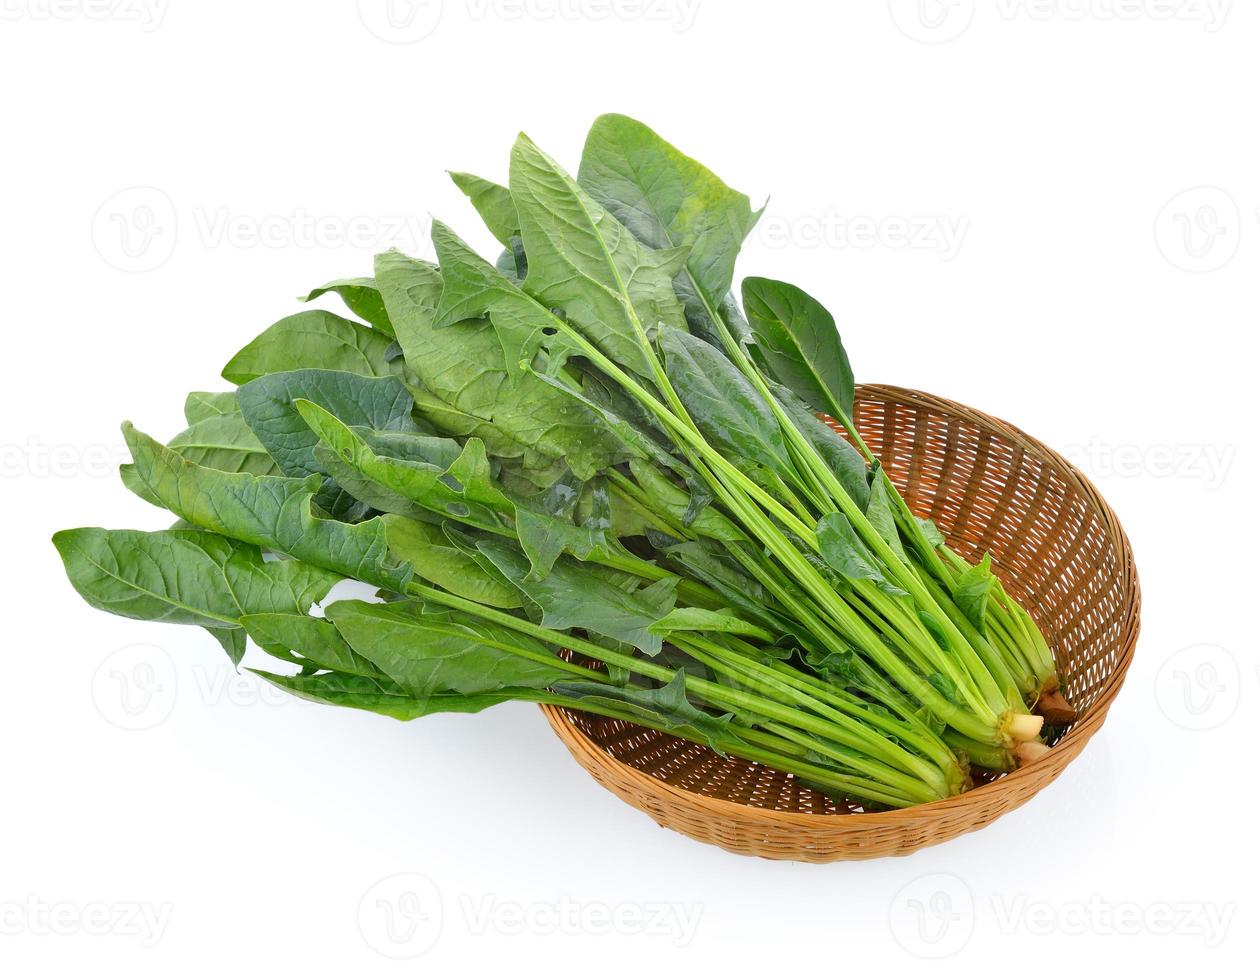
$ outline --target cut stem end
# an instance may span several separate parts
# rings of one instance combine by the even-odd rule
[[[1045,756],[1051,749],[1047,746],[1037,741],[1027,741],[1019,744],[1014,748],[1013,753],[1017,762],[1020,767],[1029,765]]]
[[[1040,733],[1043,723],[1042,715],[1012,714],[1007,718],[1002,731],[1015,745],[1035,740]]]

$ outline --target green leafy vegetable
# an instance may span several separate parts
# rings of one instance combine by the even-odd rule
[[[346,424],[376,430],[414,431],[415,426],[411,419],[412,396],[396,378],[369,378],[342,371],[307,369],[266,375],[238,388],[237,399],[246,422],[286,475],[303,476],[323,472],[315,456],[316,438],[298,412],[295,403],[300,400],[315,404],[333,413]]]
[[[642,346],[645,338],[659,328],[686,328],[682,308],[671,283],[685,262],[687,249],[652,250],[642,245],[525,136],[520,137],[512,152],[510,189],[517,206],[529,269],[523,290],[551,307],[562,309],[567,319],[581,329],[593,343],[619,364],[646,376],[651,370]]]
[[[239,351],[222,370],[222,377],[235,384],[243,384],[266,375],[315,367],[369,376],[386,377],[392,373],[386,356],[393,338],[389,335],[322,310],[310,310],[284,318],[269,328]]]
[[[796,393],[817,411],[829,413],[839,419],[853,415],[854,378],[833,318],[824,307],[798,287],[774,280],[752,277],[743,282],[744,307],[759,352],[778,381]]]
[[[678,151],[643,124],[620,114],[609,114],[597,118],[587,138],[578,177],[579,184],[641,242],[654,249],[686,248],[686,266],[675,281],[675,290],[684,301],[688,318],[709,340],[715,337],[710,311],[718,309],[731,289],[735,260],[742,243],[755,224],[760,212],[753,213],[747,196],[731,189],[701,164]]]
[[[970,566],[960,575],[954,588],[953,597],[959,608],[971,623],[983,634],[986,629],[985,614],[990,598],[998,587],[998,581],[992,573],[990,555],[986,552],[979,565]]]
[[[305,298],[337,294],[357,320],[312,308],[280,320],[240,349],[222,371],[236,391],[189,393],[184,406],[187,427],[166,446],[125,424],[133,461],[120,470],[125,486],[178,520],[168,531],[72,529],[54,537],[73,587],[93,606],[136,619],[202,626],[239,665],[250,640],[269,664],[258,676],[301,699],[409,720],[440,712],[477,712],[508,700],[544,703],[640,725],[778,768],[832,796],[869,809],[910,806],[959,794],[970,784],[964,758],[1001,769],[1038,750],[1036,700],[1057,685],[1052,652],[1031,617],[1001,589],[988,556],[974,567],[950,550],[935,524],[915,516],[862,439],[853,419],[854,379],[831,314],[796,286],[753,276],[731,294],[738,251],[757,218],[748,198],[635,119],[607,114],[591,128],[576,180],[524,135],[512,147],[507,187],[463,172],[451,175],[504,250],[485,259],[443,222],[432,223],[436,264],[391,251],[376,257],[372,277],[335,279]],[[342,578],[376,587],[376,601],[328,599]],[[829,413],[844,437],[817,417]]]
[[[239,662],[244,651],[244,635],[240,631],[242,616],[259,613],[306,613],[342,576],[317,566],[298,561],[264,561],[258,548],[210,532],[193,530],[142,531],[81,528],[60,532],[53,538],[73,586],[90,605],[128,618],[206,627],[222,642],[234,662]]]
[[[511,249],[520,238],[520,231],[515,204],[508,189],[491,181],[467,173],[453,172],[449,175],[456,184],[469,198],[490,231],[505,248]]]
[[[329,292],[337,293],[349,309],[382,333],[390,337],[394,337],[394,330],[374,279],[360,277],[337,280],[311,291],[303,300],[309,302]]]
[[[123,432],[134,461],[123,468],[124,483],[149,502],[167,509],[189,523],[250,544],[301,559],[348,577],[403,592],[410,577],[410,569],[389,559],[383,523],[375,520],[355,525],[318,517],[312,512],[311,501],[321,482],[316,476],[304,479],[224,473],[192,464],[126,423]]]

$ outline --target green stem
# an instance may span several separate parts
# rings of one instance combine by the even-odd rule
[[[1014,768],[1014,759],[1005,748],[983,744],[953,731],[947,730],[944,735],[946,742],[965,755],[970,763],[980,768],[1000,772],[1009,771]]]
[[[749,662],[699,637],[685,637],[675,634],[670,637],[673,644],[718,674],[739,682],[756,684],[833,722],[837,729],[850,737],[831,739],[843,746],[869,755],[877,760],[925,783],[941,795],[948,795],[948,782],[944,775],[927,761],[879,735],[872,739],[870,729],[844,712],[784,682],[771,671],[754,662]]]
[[[767,748],[750,741],[718,739],[710,746],[726,754],[738,756],[804,778],[812,785],[841,794],[846,798],[871,801],[902,809],[925,801],[896,793],[877,781],[838,772],[819,764],[806,761],[797,750],[790,753]],[[571,698],[548,691],[520,693],[518,700],[552,705],[612,718],[655,730],[689,741],[696,741],[684,733],[659,725],[630,711],[620,711],[610,705],[588,702],[580,698]],[[739,735],[754,734],[749,730],[740,730]],[[764,736],[755,738],[755,742],[767,742]]]

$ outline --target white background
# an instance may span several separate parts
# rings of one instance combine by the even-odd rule
[[[1260,698],[1256,633],[1256,320],[1260,226],[1259,5],[1202,0],[995,0],[735,3],[730,0],[435,0],[387,17],[384,3],[1,0],[0,53],[4,130],[0,255],[5,291],[3,450],[5,665],[0,687],[0,970],[6,977],[443,976],[472,967],[561,976],[585,967],[606,977],[797,971],[863,976],[1107,972],[1253,976],[1257,956],[1256,767],[1247,726]],[[294,296],[333,277],[370,274],[373,251],[394,245],[422,254],[431,215],[472,234],[478,222],[443,172],[449,167],[504,178],[507,148],[520,128],[572,167],[591,119],[612,109],[638,116],[769,208],[739,271],[788,278],[820,296],[836,315],[860,380],[893,382],[952,396],[1012,421],[1068,454],[1095,478],[1131,533],[1145,589],[1144,632],[1127,684],[1102,733],[1058,782],[987,830],[903,859],[816,867],[739,858],[663,830],[592,783],[530,706],[409,723],[286,701],[237,676],[206,633],[121,620],[88,609],[66,584],[48,535],[67,525],[161,527],[165,519],[116,483],[123,417],[160,436],[178,431],[184,392],[215,387],[219,365],[267,324],[297,309]]]

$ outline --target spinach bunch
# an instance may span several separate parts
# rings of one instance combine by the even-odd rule
[[[169,531],[70,529],[54,537],[73,585],[91,605],[127,617],[203,626],[240,665],[249,639],[276,663],[259,675],[304,699],[410,719],[441,711],[475,712],[510,699],[556,704],[640,724],[789,771],[812,786],[871,807],[905,807],[963,791],[971,764],[1002,770],[1041,748],[1032,703],[1057,687],[1052,655],[1032,620],[1003,590],[986,561],[972,567],[907,507],[853,425],[854,377],[831,314],[798,286],[757,277],[734,286],[735,257],[758,217],[748,199],[637,121],[611,114],[595,121],[575,178],[523,135],[512,149],[507,186],[461,172],[453,176],[503,250],[486,260],[441,221],[432,225],[436,264],[391,251],[377,257],[372,277],[336,280],[307,295],[338,294],[354,319],[314,308],[279,320],[238,352],[221,371],[236,390],[189,394],[186,429],[165,444],[125,424],[132,460],[121,472],[126,487],[179,519]],[[333,585],[347,577],[376,587],[377,601],[324,601]],[[848,440],[818,419],[822,412],[839,422]]]

